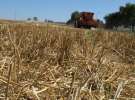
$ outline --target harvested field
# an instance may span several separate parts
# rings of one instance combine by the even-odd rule
[[[107,100],[111,99],[124,100],[135,100],[135,35],[133,34],[107,31],[103,30],[98,30],[94,31],[64,27],[55,26],[47,25],[41,25],[20,24],[15,25],[9,25],[8,27],[0,29],[0,99],[3,100],[67,100]]]

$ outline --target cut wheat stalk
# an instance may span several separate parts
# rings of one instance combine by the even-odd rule
[[[120,98],[120,94],[122,91],[125,84],[127,84],[128,81],[126,80],[120,80],[120,82],[119,82],[117,90],[114,97],[114,100],[117,100],[117,98]]]
[[[5,93],[5,100],[8,100],[8,97],[9,87],[11,75],[12,68],[12,64],[11,63],[9,67],[8,76],[7,85]]]

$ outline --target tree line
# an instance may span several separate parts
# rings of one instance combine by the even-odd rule
[[[106,16],[105,17],[106,26],[107,28],[111,28],[115,27],[122,26],[126,27],[135,26],[135,4],[127,3],[129,4],[127,4],[124,6],[122,6],[120,7],[118,12],[115,12],[110,14]]]

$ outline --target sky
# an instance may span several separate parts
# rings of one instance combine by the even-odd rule
[[[63,22],[67,21],[70,17],[72,12],[77,11],[81,12],[83,11],[87,11],[94,12],[95,14],[95,18],[103,20],[105,15],[119,10],[119,7],[124,5],[127,3],[134,3],[135,5],[135,0],[1,0],[0,3],[0,19],[11,19],[22,20],[26,20],[27,18],[36,16],[41,20],[48,19],[50,20]]]

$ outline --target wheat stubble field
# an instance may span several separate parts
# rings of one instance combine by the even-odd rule
[[[77,29],[54,25],[39,25],[31,24],[25,23],[27,24],[17,24],[15,25],[11,24],[6,27],[2,27],[0,30],[0,100],[64,100],[107,100],[111,99],[116,100],[135,100],[135,36],[130,33],[114,32],[102,30],[93,31],[81,29]]]

